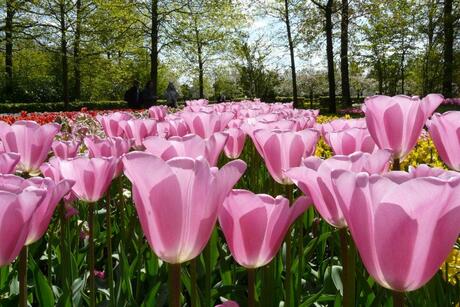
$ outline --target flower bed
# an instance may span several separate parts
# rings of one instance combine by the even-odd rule
[[[258,101],[229,102],[209,105],[206,100],[190,101],[179,111],[160,106],[138,111],[99,111],[24,113],[0,117],[0,200],[4,208],[0,210],[0,264],[0,305],[39,305],[188,306],[241,305],[256,306],[306,306],[313,304],[354,306],[455,305],[460,297],[459,240],[460,194],[460,141],[454,137],[459,124],[457,112],[431,115],[442,100],[434,94],[423,99],[383,96],[366,100],[365,118],[356,118],[319,115],[317,110],[296,110],[289,104],[268,104]]]

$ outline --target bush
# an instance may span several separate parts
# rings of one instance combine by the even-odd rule
[[[129,107],[125,101],[83,101],[79,102],[71,102],[66,110],[63,102],[41,103],[0,103],[0,113],[20,113],[21,111],[34,112],[48,112],[71,111],[78,111],[83,108],[87,108],[89,110],[102,110],[121,109],[125,109]],[[159,100],[159,103],[165,104],[164,100]]]

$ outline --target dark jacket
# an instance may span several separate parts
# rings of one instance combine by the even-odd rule
[[[133,109],[141,108],[140,92],[138,88],[134,86],[133,86],[127,90],[124,96],[124,100],[127,102],[129,107]]]
[[[140,103],[144,108],[148,108],[154,105],[155,99],[156,98],[152,90],[147,87],[145,87],[141,93],[140,96]]]

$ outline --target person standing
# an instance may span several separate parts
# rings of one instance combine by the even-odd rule
[[[170,107],[177,108],[177,102],[178,96],[179,96],[177,91],[175,88],[174,84],[171,82],[169,82],[168,86],[165,93],[165,97],[167,101],[167,106]]]
[[[141,96],[140,98],[141,104],[144,108],[148,108],[154,105],[156,96],[155,97],[154,88],[154,84],[152,80],[149,80],[146,84],[142,92],[141,91]]]
[[[131,87],[126,91],[124,95],[124,99],[128,104],[129,108],[133,109],[137,109],[141,107],[140,100],[140,91],[139,87],[140,83],[138,80],[134,80],[133,83],[132,87]]]

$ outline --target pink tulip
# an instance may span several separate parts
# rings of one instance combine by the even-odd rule
[[[0,153],[0,174],[10,174],[15,172],[16,165],[19,163],[20,159],[20,155],[16,153]]]
[[[75,183],[72,190],[79,199],[88,202],[92,203],[96,202],[103,197],[114,177],[118,161],[116,158],[98,158],[78,157],[73,159],[59,161],[59,167],[61,175],[65,179],[73,180]]]
[[[216,221],[218,210],[222,204],[224,199],[246,169],[246,165],[243,161],[235,160],[227,164],[219,170],[215,168],[211,168],[206,160],[199,158],[195,160],[190,158],[174,158],[165,162],[161,159],[150,154],[141,152],[133,152],[126,155],[123,159],[126,175],[133,185],[133,198],[143,231],[151,247],[159,258],[169,263],[183,263],[196,257],[201,253],[210,237]]]
[[[258,130],[254,132],[254,139],[257,144],[256,148],[260,148],[259,152],[264,159],[267,169],[276,182],[283,184],[292,184],[290,178],[285,176],[284,172],[290,168],[300,166],[302,159],[313,154],[320,134],[316,130],[307,129],[302,131],[297,132],[273,130],[274,131],[262,130]]]
[[[44,163],[40,168],[40,170],[43,176],[51,178],[56,184],[62,181],[64,179],[63,178],[60,171],[60,167],[59,165],[61,160],[59,158],[55,157],[51,157],[48,163]],[[73,202],[77,199],[76,195],[71,191],[65,195],[63,199],[65,204],[69,204]]]
[[[210,138],[204,139],[199,136],[194,134],[190,134],[183,137],[172,137],[166,140],[166,139],[156,136],[145,139],[143,143],[146,148],[146,151],[166,161],[175,157],[188,157],[196,159],[200,156],[202,156],[208,161],[211,166],[216,166],[220,155],[227,140],[228,135],[225,133],[214,133]]]
[[[129,139],[133,139],[135,148],[139,149],[143,149],[142,143],[145,138],[149,136],[156,135],[157,133],[156,121],[149,119],[131,119],[133,120],[124,121],[119,124],[124,132],[124,136]]]
[[[229,300],[226,301],[221,304],[214,306],[217,307],[239,307],[239,304],[237,302]]]
[[[434,114],[430,121],[428,122],[429,132],[439,154],[443,161],[452,169],[460,172],[460,111],[453,111],[442,114]]]
[[[184,112],[180,115],[185,121],[191,132],[200,136],[206,138],[210,137],[213,133],[222,131],[226,128],[229,121],[234,118],[234,114],[230,112],[219,113],[215,112]]]
[[[312,199],[315,207],[322,217],[325,220],[331,225],[337,228],[343,228],[347,226],[346,222],[335,195],[331,178],[332,171],[339,169],[343,169],[358,172],[367,172],[372,174],[376,173],[379,174],[387,171],[389,167],[389,161],[391,158],[391,152],[383,150],[378,150],[373,154],[358,152],[352,154],[348,156],[337,155],[325,160],[314,157],[310,157],[304,160],[302,166],[293,168],[287,171],[286,174],[302,191],[305,195],[309,195]]]
[[[64,202],[65,216],[66,219],[70,219],[71,217],[79,214],[79,211],[68,202]]]
[[[11,175],[0,175],[0,235],[2,239],[0,242],[0,267],[4,266],[12,262],[18,255],[25,244],[30,227],[30,220],[46,194],[45,190],[34,187],[27,187],[23,189],[19,186],[22,182],[22,178]]]
[[[205,106],[209,103],[207,99],[199,99],[197,100],[193,100],[185,101],[186,106]]]
[[[59,165],[61,160],[62,159],[60,159],[56,157],[51,157],[47,163],[43,163],[40,167],[40,170],[43,176],[51,178],[55,183],[57,183],[63,179],[61,174]]]
[[[366,120],[364,118],[354,119],[348,119],[340,118],[323,124],[319,126],[323,135],[325,135],[328,133],[335,132],[347,129],[354,128],[367,128]]]
[[[160,122],[164,120],[168,112],[168,108],[166,106],[162,105],[160,106],[153,106],[148,109],[149,117],[157,121],[158,122]]]
[[[235,118],[237,119],[233,119],[228,122],[227,127],[230,128],[241,128],[242,124],[243,126],[244,120],[242,119]]]
[[[331,173],[337,198],[363,262],[370,275],[382,286],[397,291],[410,291],[420,288],[432,278],[448,255],[460,233],[460,198],[460,176],[454,173],[423,177],[423,174],[437,173],[424,170],[418,173],[391,172],[386,175],[370,175],[366,173],[356,173],[344,170],[336,170]]]
[[[26,187],[31,186],[46,190],[46,194],[41,203],[35,211],[30,221],[30,227],[25,245],[29,245],[39,240],[45,233],[51,220],[51,219],[56,207],[61,199],[68,193],[69,193],[74,182],[70,180],[63,180],[56,184],[52,179],[48,178],[33,177],[23,182],[22,186]]]
[[[400,159],[406,156],[414,147],[418,139],[427,120],[444,99],[441,95],[431,94],[421,100],[417,97],[412,98],[407,96],[396,96],[392,97],[386,96],[375,96],[367,98],[363,110],[366,116],[366,121],[370,134],[379,148],[393,150],[393,157]]]
[[[116,178],[121,173],[123,169],[123,165],[121,161],[121,156],[129,152],[132,144],[131,140],[127,140],[120,137],[109,137],[105,139],[102,139],[96,136],[85,137],[84,142],[88,149],[90,158],[113,157],[119,159],[115,175]]]
[[[100,271],[96,270],[94,272],[95,277],[99,279],[104,280],[106,276],[104,271]]]
[[[327,133],[325,135],[325,139],[327,143],[333,150],[334,154],[339,155],[348,155],[358,151],[366,152],[371,153],[377,149],[376,145],[369,132],[366,128],[348,128],[340,131]]]
[[[115,157],[119,158],[124,154],[128,152],[131,146],[131,140],[126,140],[120,137],[109,137],[105,139],[100,138],[97,136],[89,136],[84,139],[85,144],[88,149],[89,157]]]
[[[304,130],[305,129],[310,128],[314,128],[314,127],[316,124],[316,118],[312,116],[300,116],[292,118],[296,123],[296,131]]]
[[[130,114],[125,112],[116,112],[114,113],[102,116],[97,114],[96,118],[102,126],[102,127],[104,131],[108,137],[118,137],[123,135],[123,130],[120,125],[121,121],[126,121],[131,119],[134,117]]]
[[[183,136],[190,133],[190,130],[185,122],[182,118],[174,118],[168,120],[169,126],[169,128],[168,133],[169,131],[168,137],[171,136]]]
[[[228,135],[228,138],[224,148],[225,155],[230,159],[234,159],[238,158],[241,154],[243,150],[246,138],[246,135],[241,128],[230,128],[225,131]]]
[[[79,151],[80,142],[78,141],[54,141],[52,144],[52,149],[55,156],[61,159],[65,159],[74,158],[76,157]]]
[[[54,123],[41,126],[33,121],[18,121],[10,126],[4,122],[0,122],[0,137],[7,152],[14,152],[20,154],[21,158],[18,167],[21,170],[28,173],[37,172],[40,166],[47,158],[52,145],[53,139],[60,129],[60,125]]]
[[[291,224],[307,209],[310,204],[310,199],[307,197],[300,197],[290,208],[289,200],[281,196],[274,198],[265,194],[255,194],[249,191],[243,190],[233,190],[225,200],[222,208],[219,213],[219,221],[232,255],[237,262],[242,266],[246,268],[257,268],[268,264],[276,255]]]
[[[257,120],[253,118],[248,120],[240,126],[241,128],[251,139],[258,152],[260,153],[263,151],[259,147],[258,143],[254,137],[254,132],[258,130],[271,130],[292,131],[296,131],[297,123],[292,120],[280,120],[269,122]]]

